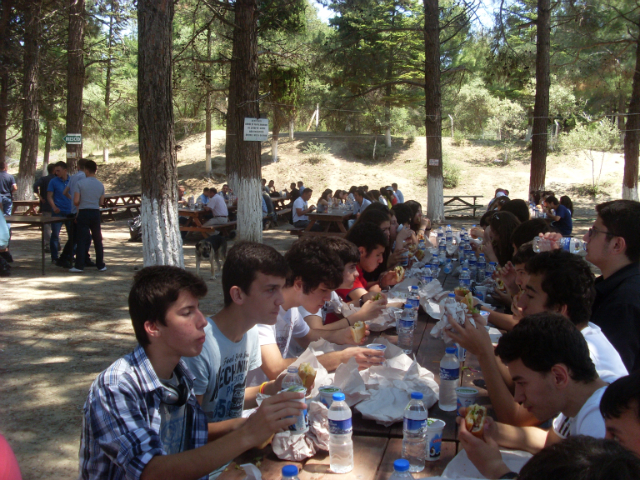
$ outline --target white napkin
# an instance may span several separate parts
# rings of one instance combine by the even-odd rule
[[[288,432],[278,434],[274,436],[272,443],[272,449],[278,458],[291,461],[301,461],[314,455],[319,450],[328,450],[329,435],[328,422],[328,410],[325,405],[318,401],[311,401],[308,408],[308,414],[309,430],[303,435],[292,435]]]
[[[352,356],[346,364],[344,363],[337,368],[335,373],[333,385],[339,387],[345,395],[346,403],[351,407],[364,399],[369,397],[365,384],[358,370],[358,365],[355,359]]]

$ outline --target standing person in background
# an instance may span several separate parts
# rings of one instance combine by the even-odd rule
[[[49,182],[47,189],[47,200],[52,209],[52,216],[64,219],[71,219],[74,217],[71,213],[71,200],[63,193],[67,186],[70,180],[67,169],[67,163],[60,161],[55,164],[55,173],[56,177]],[[68,237],[71,238],[69,221],[60,221],[62,222],[52,224],[52,229],[50,241],[50,246],[52,262],[61,267],[68,268],[72,268],[71,259],[60,256],[58,252],[59,246],[59,234],[64,222]]]
[[[305,188],[302,181],[298,181],[297,183],[298,189],[300,193],[301,195],[305,189]]]
[[[85,170],[85,166],[88,160],[85,158],[80,158],[77,163],[78,172],[70,177],[69,183],[63,192],[64,195],[71,200],[71,213],[75,216],[77,215],[78,211],[73,201],[75,193],[77,192],[77,184],[86,178]],[[73,263],[74,255],[77,254],[78,239],[77,224],[77,219],[74,219],[74,221],[70,223],[70,229],[71,233],[70,237],[66,243],[62,252],[62,257],[69,258],[71,263]],[[94,262],[90,260],[88,251],[91,241],[91,237],[90,235],[86,247],[86,254],[84,262],[85,266],[97,266]]]
[[[12,203],[13,201],[12,196],[13,192],[17,190],[17,186],[15,178],[7,172],[8,166],[5,160],[0,160],[0,201],[2,204],[2,211],[4,216],[8,216],[11,215],[12,209]]]
[[[84,172],[87,177],[77,183],[74,195],[74,204],[77,208],[77,228],[78,244],[75,267],[70,269],[70,272],[79,273],[83,272],[85,266],[92,266],[85,261],[86,254],[92,237],[96,255],[95,267],[102,272],[107,270],[104,260],[103,239],[102,240],[100,208],[104,203],[105,190],[103,184],[94,177],[98,167],[94,161],[88,160],[84,165]]]
[[[544,202],[545,209],[548,217],[553,220],[552,226],[556,227],[563,236],[570,236],[572,233],[572,219],[571,212],[563,205],[561,205],[557,198],[553,195],[546,198]]]
[[[395,196],[399,204],[400,203],[404,203],[405,200],[404,199],[403,193],[398,189],[398,184],[396,183],[392,183],[392,188]]]
[[[34,183],[33,188],[40,201],[39,210],[40,208],[40,214],[44,217],[51,217],[52,213],[52,209],[47,200],[47,188],[49,183],[55,176],[54,172],[55,164],[48,164],[47,169],[48,175],[44,175]],[[50,245],[49,245],[51,234],[51,224],[47,224],[43,225],[44,233],[44,246],[46,254],[50,252]]]

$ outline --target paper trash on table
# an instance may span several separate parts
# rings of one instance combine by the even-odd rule
[[[316,371],[316,376],[314,384],[310,394],[313,397],[317,396],[319,392],[318,390],[320,386],[326,385],[332,383],[332,379],[330,375],[324,367],[317,359],[315,350],[310,345],[296,360],[291,366],[299,367],[301,363],[309,363]]]
[[[255,465],[251,464],[243,464],[239,466],[244,470],[246,475],[243,480],[261,480],[262,476],[260,471]]]
[[[272,441],[272,447],[273,451],[279,459],[291,461],[301,461],[315,455],[318,450],[328,450],[329,437],[328,418],[328,410],[326,406],[320,402],[314,400],[309,403],[308,410],[308,415],[309,431],[302,435],[292,435],[288,432],[276,434]]]
[[[340,388],[345,395],[346,403],[351,407],[364,399],[369,397],[369,393],[367,390],[364,382],[358,371],[358,365],[355,358],[351,357],[348,362],[342,364],[336,369],[334,379],[333,385]]]
[[[469,459],[465,450],[461,450],[449,463],[442,474],[442,478],[455,479],[486,479],[477,469]],[[532,456],[530,453],[516,450],[501,450],[502,458],[510,470],[515,472],[519,472]]]
[[[463,325],[468,322],[474,327],[476,327],[476,323],[469,313],[466,305],[458,302],[454,304],[449,304],[445,306],[445,298],[439,304],[440,319],[439,320],[432,329],[430,333],[434,338],[442,338],[447,343],[453,342],[448,336],[444,335],[444,330],[452,330],[453,328],[449,323],[445,315],[445,313],[450,317],[454,319],[458,324]]]

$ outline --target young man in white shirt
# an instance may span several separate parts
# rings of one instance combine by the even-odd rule
[[[310,311],[318,311],[331,297],[331,292],[342,283],[344,267],[340,258],[328,249],[318,238],[304,238],[295,242],[285,255],[290,270],[282,292],[284,299],[275,325],[259,325],[260,341],[262,356],[262,371],[268,379],[274,379],[290,365],[291,365],[311,342],[323,338],[330,342],[338,344],[355,344],[350,327],[329,331],[311,330],[297,308],[301,306]],[[341,364],[354,357],[361,368],[382,364],[384,357],[380,352],[358,346],[318,356],[318,360],[329,371],[333,371]],[[252,384],[263,377],[256,371],[251,380]],[[366,337],[361,340],[360,345],[366,341]]]
[[[366,195],[363,189],[359,189],[355,191],[354,196],[356,203],[356,207],[354,211],[354,215],[359,216],[370,204],[371,206],[371,201],[364,196]]]
[[[210,211],[213,217],[205,222],[202,226],[209,226],[228,223],[228,209],[223,197],[217,194],[217,189],[212,186],[209,190],[209,201],[204,209]]]
[[[488,417],[483,431],[484,440],[473,436],[466,428],[463,417],[459,421],[459,438],[469,458],[486,478],[516,478],[512,476],[503,476],[511,472],[503,461],[498,446],[537,453],[545,447],[555,444],[570,436],[585,435],[597,438],[605,438],[605,423],[599,409],[600,400],[607,387],[607,383],[599,378],[589,355],[589,350],[584,337],[568,319],[559,314],[546,312],[526,317],[511,331],[501,337],[495,352],[507,366],[515,384],[515,399],[538,418],[545,421],[555,417],[552,429],[548,431],[535,427],[517,427],[494,422]]]
[[[307,188],[293,203],[292,213],[293,225],[297,228],[306,228],[309,222],[307,214],[315,211],[316,207],[312,205],[311,207],[307,206],[312,193],[311,189]]]

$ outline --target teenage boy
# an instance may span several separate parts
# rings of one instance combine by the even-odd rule
[[[47,187],[47,200],[52,209],[52,216],[64,219],[73,219],[74,215],[71,212],[71,201],[64,193],[69,183],[70,179],[67,169],[67,163],[60,161],[55,164],[54,174],[57,176],[51,180]],[[67,231],[68,239],[72,239],[71,234],[70,220],[51,224],[51,229],[50,246],[52,262],[59,266],[66,268],[71,268],[71,257],[68,256],[69,252],[66,251],[67,256],[63,256],[59,257],[58,249],[59,247],[59,236],[63,222]]]
[[[630,375],[620,378],[611,384],[602,397],[600,404],[600,411],[604,418],[606,429],[606,438],[616,440],[624,447],[640,457],[640,372],[635,372]]]
[[[262,365],[261,370],[267,378],[273,380],[291,364],[311,342],[323,338],[330,342],[343,345],[354,343],[350,327],[326,331],[312,330],[304,320],[298,308],[302,306],[308,311],[319,311],[331,297],[331,291],[342,283],[344,267],[339,257],[330,250],[320,241],[314,238],[304,238],[295,242],[285,255],[289,270],[286,283],[282,291],[284,302],[280,307],[276,325],[259,325]],[[361,347],[350,347],[343,350],[317,356],[318,360],[329,371],[333,371],[342,363],[346,363],[351,357],[355,358],[361,368],[365,368],[382,363],[384,359],[380,352]],[[252,385],[263,377],[258,370],[251,378]],[[360,343],[367,341],[365,336]]]
[[[69,258],[73,264],[74,255],[77,255],[78,251],[79,235],[77,219],[78,209],[74,202],[74,196],[78,189],[77,185],[82,180],[86,179],[85,166],[89,159],[82,158],[77,161],[77,173],[69,177],[69,182],[63,193],[68,198],[71,200],[71,213],[75,218],[74,222],[69,222],[70,233],[70,237],[65,244],[61,256],[65,258]],[[90,258],[89,253],[89,249],[91,242],[91,235],[85,244],[86,248],[83,265],[92,267],[97,265]]]
[[[512,476],[504,476],[511,471],[502,460],[498,445],[505,447],[536,453],[545,447],[555,444],[570,436],[585,435],[597,438],[605,437],[605,423],[599,409],[600,400],[607,386],[606,382],[599,378],[589,355],[589,349],[583,336],[568,319],[559,314],[546,312],[524,318],[514,329],[501,337],[495,352],[507,366],[515,384],[515,399],[538,418],[544,421],[554,418],[552,428],[548,431],[534,427],[523,428],[493,422],[489,417],[485,423],[484,440],[477,438],[467,431],[464,421],[459,421],[459,438],[470,459],[486,478],[516,478]]]
[[[620,354],[629,372],[640,370],[640,203],[628,200],[616,200],[596,205],[597,218],[583,239],[587,244],[587,260],[599,268],[603,275],[595,281],[596,296],[592,311],[591,321],[600,327],[605,335]]]
[[[209,188],[204,186],[203,193],[198,197],[197,202],[199,202],[203,205],[205,205],[208,203],[209,199]]]
[[[95,176],[97,169],[96,163],[91,160],[87,160],[84,165],[85,178],[76,184],[73,203],[78,208],[76,232],[78,237],[75,267],[70,269],[70,272],[79,273],[83,272],[85,266],[92,266],[84,260],[92,238],[96,255],[96,263],[90,262],[102,272],[107,270],[104,260],[103,240],[101,230],[101,221],[100,208],[104,203],[105,190],[103,185]]]
[[[357,246],[360,256],[359,262],[356,267],[358,274],[352,287],[339,289],[335,292],[346,302],[359,302],[360,307],[381,289],[398,283],[396,274],[394,270],[388,271],[382,274],[377,282],[367,282],[362,272],[372,272],[383,262],[384,252],[388,244],[387,238],[383,232],[377,225],[370,223],[359,223],[351,228],[347,234],[346,239]]]
[[[361,188],[356,190],[354,194],[355,202],[355,208],[353,214],[359,216],[370,204],[371,206],[371,201],[366,198],[366,192]]]
[[[292,218],[294,227],[299,228],[306,228],[309,223],[308,213],[312,213],[317,208],[313,205],[309,208],[308,203],[313,192],[311,188],[306,188],[297,199],[293,202],[292,213]]]
[[[207,322],[198,307],[198,302],[207,292],[206,284],[198,277],[177,267],[156,266],[145,268],[136,274],[129,298],[129,309],[135,334],[139,344],[132,353],[119,359],[98,376],[92,385],[85,405],[80,452],[80,479],[206,479],[210,473],[248,449],[262,444],[274,433],[292,423],[288,415],[297,415],[302,406],[298,401],[303,395],[290,392],[266,399],[261,406],[243,425],[227,434],[224,439],[207,442],[208,433],[206,417],[196,399],[192,386],[193,377],[180,357],[198,356],[206,339],[205,329]],[[277,283],[272,288],[277,291]]]
[[[572,219],[571,212],[563,205],[559,201],[555,196],[551,195],[545,199],[544,203],[547,213],[548,218],[553,220],[552,226],[558,229],[561,234],[565,236],[570,236],[572,232]]]

